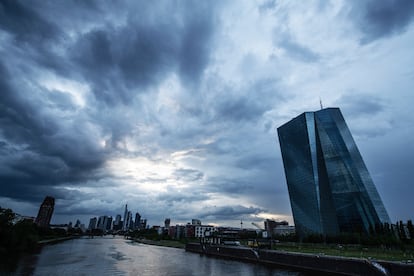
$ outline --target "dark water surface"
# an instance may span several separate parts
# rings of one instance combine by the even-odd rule
[[[235,275],[239,276],[250,275],[305,275],[302,273],[293,271],[278,269],[261,265],[207,257],[198,254],[186,252],[182,249],[153,246],[137,243],[118,237],[114,237],[83,238],[71,240],[56,244],[44,246],[38,254],[26,257],[21,263],[16,274],[21,275],[106,275]]]

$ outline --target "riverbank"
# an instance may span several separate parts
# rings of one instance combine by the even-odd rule
[[[373,259],[378,260],[404,263],[409,264],[413,264],[414,257],[412,248],[408,248],[404,251],[397,249],[362,246],[358,245],[328,245],[318,244],[278,243],[273,246],[272,250],[285,252],[306,253],[316,255],[324,255],[338,257],[346,257],[364,259]],[[158,240],[138,239],[134,239],[134,241],[146,244],[178,248],[185,248],[185,244],[176,240]]]
[[[172,240],[160,240],[134,239],[134,241],[145,244],[160,246],[179,248],[183,248],[187,251],[215,257],[232,259],[247,262],[259,263],[294,269],[340,275],[388,275],[414,275],[414,264],[399,262],[396,261],[396,255],[390,256],[389,252],[385,254],[379,252],[377,248],[363,248],[363,254],[357,255],[358,250],[350,248],[333,248],[298,245],[277,245],[277,250],[254,250],[248,247],[211,245],[203,249],[199,243],[194,243],[184,244],[178,241]],[[391,260],[384,260],[375,257],[386,257]],[[412,257],[411,255],[406,257]]]
[[[250,248],[241,246],[206,245],[202,245],[195,243],[190,243],[186,245],[186,251],[221,258],[228,258],[248,262],[253,262],[306,271],[319,272],[340,275],[414,275],[414,265],[395,262],[371,260],[367,259],[323,255],[303,253],[277,251],[275,250],[254,250]]]
[[[400,263],[413,264],[414,257],[412,248],[408,248],[404,251],[397,249],[372,247],[357,245],[335,245],[292,243],[278,243],[273,246],[272,250],[284,252],[301,253],[317,255],[324,255],[336,257],[367,259],[372,259],[384,261],[398,262]],[[179,248],[185,248],[186,244],[176,240],[160,240],[138,239],[133,239],[134,241],[146,244],[160,246]]]
[[[69,240],[81,237],[79,236],[69,236],[65,237],[61,237],[49,239],[43,240],[38,241],[38,245],[42,246],[45,245],[49,244],[53,244]]]
[[[176,248],[185,249],[185,244],[175,240],[156,240],[138,239],[133,239],[133,241],[140,243],[151,245],[167,247],[171,247]]]
[[[407,245],[403,251],[401,248],[379,247],[356,245],[323,244],[291,243],[278,243],[273,246],[274,250],[290,252],[307,253],[321,255],[326,255],[344,257],[349,257],[365,259],[372,259],[408,263],[413,263],[414,257],[414,250],[412,246],[408,247]]]

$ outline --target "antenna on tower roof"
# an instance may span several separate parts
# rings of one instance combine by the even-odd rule
[[[321,111],[323,108],[322,101],[320,97],[319,99]]]

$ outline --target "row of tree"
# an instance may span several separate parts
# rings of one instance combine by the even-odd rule
[[[303,237],[301,241],[307,243],[328,243],[347,244],[376,245],[395,246],[414,245],[414,229],[412,221],[409,220],[405,223],[400,221],[393,225],[388,223],[378,224],[371,228],[370,226],[369,233],[360,232],[348,233],[341,233],[340,235],[332,236],[325,236],[318,234],[311,234],[305,237]],[[299,237],[295,234],[289,235],[274,235],[273,239],[284,241],[295,242],[299,241]]]
[[[5,209],[0,207],[0,274],[5,271],[14,271],[19,259],[23,254],[35,251],[38,247],[38,241],[47,238],[51,238],[63,236],[67,234],[65,230],[59,229],[40,228],[30,220],[21,220],[15,223],[16,215],[11,209]]]

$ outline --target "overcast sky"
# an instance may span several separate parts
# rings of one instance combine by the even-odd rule
[[[271,218],[293,222],[276,128],[303,112],[319,110],[321,98],[324,107],[340,107],[392,221],[413,219],[414,121],[414,0],[358,1],[44,1],[2,1],[0,7],[0,204],[24,215],[36,216],[40,204],[46,195],[55,196],[56,202],[52,223],[63,223],[78,219],[87,224],[91,216],[122,214],[125,202],[134,213],[138,211],[152,225],[159,225],[169,216],[173,225],[198,218],[205,222],[238,227],[242,218],[245,226]]]

